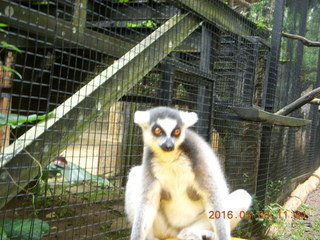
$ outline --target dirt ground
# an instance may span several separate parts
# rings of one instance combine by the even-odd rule
[[[309,232],[308,230],[307,233],[309,236],[313,236],[315,240],[320,240],[320,227],[316,228],[318,229],[316,230],[311,226],[315,226],[315,224],[319,224],[320,212],[320,184],[317,189],[309,195],[305,203],[313,208],[308,211],[309,213],[308,217],[306,220],[306,226],[310,227],[309,228]]]

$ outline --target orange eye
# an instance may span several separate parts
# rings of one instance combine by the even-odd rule
[[[163,132],[162,131],[161,128],[158,127],[154,129],[154,134],[159,135]]]
[[[179,129],[175,129],[173,133],[174,136],[179,136],[181,132],[181,130]]]

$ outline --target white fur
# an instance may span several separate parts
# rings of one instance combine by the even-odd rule
[[[173,119],[158,119],[157,122],[157,124],[161,126],[161,128],[165,131],[167,136],[171,136],[170,135],[177,125],[177,120]]]
[[[150,117],[150,112],[148,111],[136,111],[134,115],[134,123],[138,124],[140,127],[144,128],[149,125]]]
[[[185,126],[185,128],[187,128],[195,124],[198,120],[198,115],[194,112],[187,112],[179,111],[180,116],[183,121],[183,122]]]

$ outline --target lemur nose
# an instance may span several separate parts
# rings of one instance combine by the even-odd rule
[[[173,141],[169,138],[167,138],[165,142],[162,144],[161,143],[161,147],[160,145],[161,149],[167,152],[175,150],[174,149],[174,145]]]

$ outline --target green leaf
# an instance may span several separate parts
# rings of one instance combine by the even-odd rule
[[[53,116],[53,112],[49,112],[48,114],[41,115],[37,115],[35,114],[27,116],[15,114],[6,114],[0,113],[0,126],[9,125],[13,127],[14,128],[18,127],[24,123],[28,123],[40,120],[44,120],[49,117],[51,117]]]
[[[40,240],[43,234],[49,231],[50,227],[49,227],[48,223],[45,222],[39,219],[35,218],[36,219],[6,219],[0,220],[1,225],[7,234],[10,239],[21,240]]]
[[[3,28],[3,27],[7,27],[7,25],[8,24],[0,23],[0,32],[2,32],[6,33],[8,32],[4,29]]]
[[[16,70],[5,65],[2,66],[4,70],[9,71],[14,73],[21,79],[22,79],[22,75],[17,71]]]
[[[3,29],[3,27],[7,27],[7,24],[1,23],[0,24],[0,32],[8,33],[7,32],[7,30]],[[1,239],[0,238],[0,240],[1,240]]]
[[[143,27],[149,27],[151,28],[156,27],[156,23],[152,20],[147,20],[145,21],[144,21],[140,23],[136,24],[136,23],[127,22],[126,25],[126,27],[130,28]]]
[[[0,240],[10,240],[8,236],[2,227],[0,227]]]
[[[5,41],[1,41],[0,44],[1,42],[1,46],[2,44],[4,48],[9,48],[20,53],[22,53],[22,51],[14,45],[10,44]]]
[[[37,4],[42,5],[49,5],[49,1],[38,1]]]
[[[144,26],[148,27],[152,27],[150,28],[155,27],[156,27],[156,23],[152,20],[148,20],[143,23],[144,25]]]

